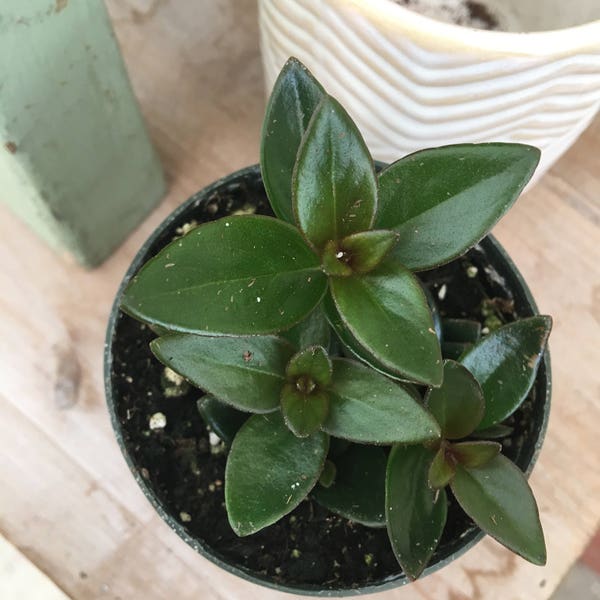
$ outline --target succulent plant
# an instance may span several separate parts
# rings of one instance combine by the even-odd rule
[[[197,226],[165,247],[131,280],[122,297],[122,310],[161,333],[150,345],[155,356],[165,365],[207,393],[198,403],[203,418],[229,446],[225,479],[225,501],[230,524],[237,535],[249,535],[279,520],[311,494],[318,502],[345,517],[372,527],[387,527],[391,545],[406,575],[414,579],[423,571],[438,544],[446,522],[447,486],[474,523],[506,546],[536,564],[545,562],[545,545],[535,501],[522,472],[501,454],[501,445],[493,440],[511,432],[503,422],[519,408],[532,386],[551,326],[550,317],[536,316],[500,326],[483,337],[480,323],[461,319],[438,320],[434,304],[414,272],[438,267],[460,256],[480,240],[516,200],[538,163],[539,150],[520,144],[465,144],[425,150],[401,159],[377,173],[367,147],[349,115],[296,59],[290,59],[280,73],[268,105],[262,133],[261,170],[266,191],[276,218],[264,216],[231,216]]]

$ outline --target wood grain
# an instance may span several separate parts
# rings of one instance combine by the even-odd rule
[[[31,600],[68,600],[67,596],[46,576],[4,538],[0,536],[0,581],[0,596],[5,600],[17,600],[22,597]]]
[[[168,198],[104,265],[90,273],[56,255],[5,210],[0,211],[0,319],[0,437],[3,457],[0,463],[0,532],[73,599],[282,599],[290,597],[249,584],[223,572],[191,550],[155,514],[130,475],[111,432],[102,389],[102,356],[105,327],[116,288],[137,248],[163,218],[192,193],[222,175],[256,161],[264,97],[254,2],[250,0],[110,0],[108,4],[138,97],[171,182]],[[443,571],[415,584],[375,597],[399,600],[534,600],[547,598],[598,527],[600,512],[600,473],[597,467],[599,444],[596,428],[600,420],[600,168],[600,119],[596,121],[565,157],[521,200],[495,231],[529,282],[541,310],[556,318],[551,340],[554,381],[553,409],[546,443],[531,481],[539,502],[550,556],[546,568],[533,567],[488,539]]]

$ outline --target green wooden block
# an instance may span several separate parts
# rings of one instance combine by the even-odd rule
[[[69,251],[84,265],[93,266],[102,261],[162,197],[165,187],[162,170],[146,131],[102,0],[0,0],[0,198],[41,236],[56,248]]]

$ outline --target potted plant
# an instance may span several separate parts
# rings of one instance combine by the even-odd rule
[[[545,546],[535,500],[523,474],[533,466],[544,433],[549,403],[549,364],[545,349],[552,319],[540,315],[516,269],[493,238],[481,239],[514,202],[537,166],[539,150],[518,144],[458,145],[420,151],[377,172],[361,135],[345,111],[295,58],[288,60],[269,100],[262,136],[261,173],[254,166],[213,184],[174,212],[140,251],[122,285],[109,327],[106,358],[107,397],[117,437],[136,478],[167,522],[189,543],[223,567],[261,583],[303,593],[369,591],[406,582],[447,563],[487,533],[532,563],[545,563]]]

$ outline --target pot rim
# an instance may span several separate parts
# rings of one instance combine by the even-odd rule
[[[441,47],[450,52],[458,48],[479,52],[484,51],[491,54],[503,56],[556,57],[581,53],[587,51],[597,51],[600,47],[600,18],[580,25],[550,30],[519,33],[493,30],[481,30],[439,21],[411,10],[391,0],[331,0],[332,4],[351,6],[365,16],[378,27],[385,30],[401,31],[404,36],[425,46]]]
[[[356,588],[344,588],[337,590],[324,589],[314,585],[280,584],[259,575],[253,570],[231,564],[216,554],[210,545],[190,535],[182,525],[157,496],[152,486],[142,476],[128,450],[116,408],[111,379],[113,357],[111,351],[116,331],[121,296],[129,281],[145,261],[148,250],[170,224],[190,207],[210,198],[213,192],[233,178],[260,172],[260,166],[256,164],[233,172],[221,178],[197,192],[168,215],[156,228],[139,249],[129,266],[121,282],[111,309],[104,346],[104,383],[107,406],[114,434],[122,454],[139,487],[160,516],[172,530],[199,554],[227,572],[258,585],[292,594],[325,597],[350,597],[395,589],[409,583],[408,578],[393,576],[375,583]],[[547,349],[543,359],[543,366],[546,378],[546,401],[541,425],[531,458],[525,473],[528,477],[536,462],[541,449],[547,428],[550,408],[551,384],[550,357]],[[537,306],[522,276],[502,246],[491,234],[488,239],[494,252],[504,259],[524,292],[525,299],[534,313],[538,313]],[[484,532],[480,530],[457,551],[425,569],[422,577],[432,574],[463,555],[485,537]]]

